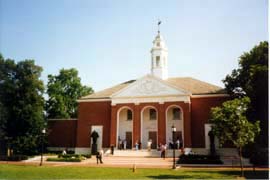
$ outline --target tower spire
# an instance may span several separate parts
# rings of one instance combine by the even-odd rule
[[[160,27],[161,21],[159,20],[157,24],[158,26],[158,33],[153,42],[153,46],[151,50],[151,73],[152,75],[164,80],[168,78],[168,67],[167,63],[168,55],[168,50],[167,48],[164,40],[160,33]]]

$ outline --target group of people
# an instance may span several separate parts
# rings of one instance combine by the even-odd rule
[[[118,145],[118,149],[122,150],[126,150],[127,146],[127,142],[126,139],[122,140],[119,138]]]
[[[175,142],[175,149],[181,149],[183,147],[183,143],[182,142],[179,138],[179,136]],[[169,139],[169,147],[170,149],[174,149],[173,146],[174,148],[174,144],[172,140],[172,139]]]

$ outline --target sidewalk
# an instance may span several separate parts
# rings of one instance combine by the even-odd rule
[[[97,165],[95,156],[92,156],[92,158],[85,160],[81,162],[50,162],[45,160],[49,157],[54,157],[52,156],[44,156],[43,166],[78,166],[101,167],[123,167],[134,168],[132,167],[141,168],[171,168],[173,164],[173,158],[168,158],[164,159],[152,157],[118,157],[108,156],[103,158],[103,164],[98,164]],[[220,165],[208,164],[185,164],[177,165],[177,167],[182,169],[182,168],[186,169],[187,168],[202,168],[221,169],[219,168],[226,169],[235,169],[240,168],[240,164],[238,160],[234,162],[232,167],[232,161],[228,160],[223,160],[224,164]],[[36,157],[23,161],[19,162],[4,161],[0,161],[0,164],[5,164],[28,165],[37,165],[37,167],[40,163],[40,156],[36,156]],[[251,169],[254,167],[251,165],[245,160],[244,163],[245,168]],[[269,169],[267,168],[262,168],[267,170]]]

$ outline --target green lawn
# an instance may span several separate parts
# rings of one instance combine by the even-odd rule
[[[199,179],[236,179],[239,175],[239,171],[217,170],[202,169],[190,170],[186,170],[180,169],[176,170],[166,169],[137,169],[135,173],[132,172],[132,169],[126,168],[119,168],[85,167],[58,167],[46,166],[38,167],[40,166],[4,165],[0,165],[0,179],[64,179],[119,179],[123,178],[128,179],[133,179],[137,178],[142,179]],[[256,171],[255,174],[251,170],[246,172],[246,177],[255,179],[261,178],[268,179],[268,171]]]

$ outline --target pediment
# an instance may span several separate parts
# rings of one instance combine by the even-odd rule
[[[147,75],[131,84],[118,92],[112,95],[113,98],[124,97],[146,97],[161,96],[180,95],[185,95],[190,94],[190,93],[186,91],[172,86],[168,84],[164,81],[150,75]]]

